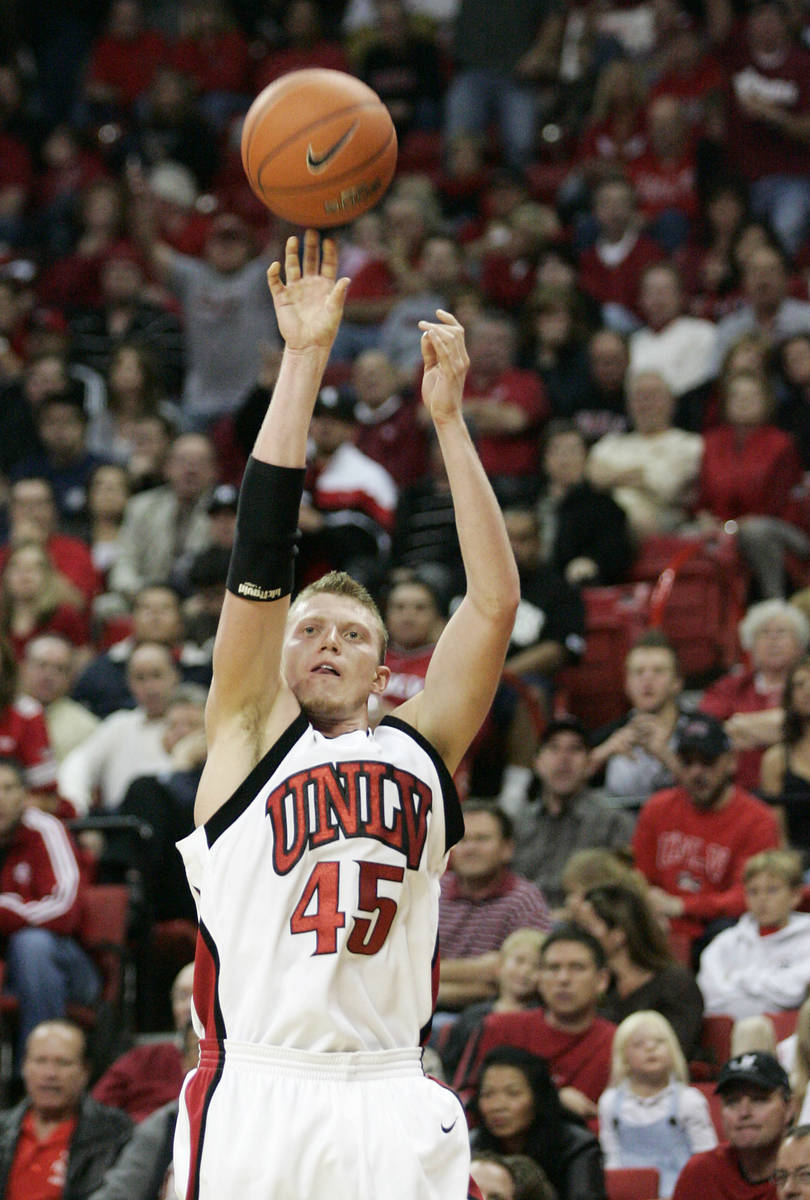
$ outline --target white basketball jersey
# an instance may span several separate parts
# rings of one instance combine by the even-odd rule
[[[428,1036],[438,978],[438,896],[448,850],[463,834],[463,818],[452,778],[433,747],[408,724],[389,716],[376,728],[329,738],[317,732],[301,714],[215,815],[178,844],[197,905],[200,927],[195,965],[194,1008],[204,1037],[318,1052],[379,1051],[419,1045]]]

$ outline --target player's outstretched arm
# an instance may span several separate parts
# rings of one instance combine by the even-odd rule
[[[263,753],[265,739],[274,733],[268,721],[281,698],[288,704],[278,721],[289,720],[296,704],[280,679],[281,651],[293,577],[293,551],[303,484],[308,429],[323,374],[341,318],[348,279],[337,279],[337,248],[312,230],[305,233],[301,263],[297,237],[286,242],[284,267],[276,261],[268,269],[268,283],[285,346],[277,382],[241,486],[236,536],[226,592],[214,647],[213,680],[206,712],[209,758],[197,801],[197,821],[206,819]]]
[[[436,322],[420,322],[424,367],[422,399],[431,416],[445,464],[453,498],[458,535],[466,574],[466,596],[442,633],[428,667],[424,691],[401,706],[395,715],[411,723],[431,741],[451,770],[455,769],[487,714],[501,674],[519,600],[519,577],[498,504],[462,416],[462,391],[469,364],[462,327],[450,313],[438,309]]]

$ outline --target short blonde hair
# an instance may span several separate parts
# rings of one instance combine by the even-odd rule
[[[345,571],[331,571],[303,588],[291,604],[288,616],[288,622],[299,606],[312,596],[327,594],[332,594],[347,597],[355,601],[368,612],[379,633],[380,641],[380,663],[384,660],[388,644],[388,636],[386,627],[378,607],[370,592],[361,584]]]
[[[654,1010],[640,1010],[631,1014],[620,1023],[614,1034],[612,1048],[610,1086],[618,1086],[628,1075],[625,1053],[625,1049],[630,1038],[644,1026],[649,1026],[664,1037],[670,1053],[671,1065],[671,1077],[685,1084],[688,1080],[688,1070],[685,1057],[671,1024],[662,1014]]]
[[[541,949],[546,936],[546,932],[529,927],[516,929],[504,939],[499,948],[499,952],[502,960],[518,949],[525,948],[536,951],[539,959]]]
[[[797,888],[801,886],[803,878],[802,863],[801,856],[793,850],[770,849],[758,853],[747,859],[743,871],[743,884],[747,883],[756,876],[762,874],[772,875],[792,888]]]

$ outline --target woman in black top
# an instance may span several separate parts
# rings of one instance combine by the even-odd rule
[[[544,1060],[521,1048],[500,1045],[485,1056],[472,1112],[479,1122],[470,1135],[473,1154],[482,1150],[495,1150],[500,1154],[526,1154],[540,1166],[556,1191],[558,1200],[606,1200],[601,1151],[597,1137],[562,1107]]]
[[[668,947],[665,936],[643,895],[637,888],[617,883],[593,887],[586,893],[578,919],[600,942],[606,954],[611,977],[611,984],[600,1005],[601,1014],[618,1024],[634,1011],[653,1009],[665,1016],[674,1029],[687,1060],[694,1057],[701,1031],[703,1014],[703,999],[692,972],[675,961]]]

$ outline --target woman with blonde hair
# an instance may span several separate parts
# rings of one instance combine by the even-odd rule
[[[641,1009],[627,1017],[619,1026],[614,1035],[610,1084],[600,1098],[598,1107],[600,1137],[606,1168],[648,1167],[658,1169],[660,1178],[658,1197],[671,1196],[681,1169],[693,1154],[713,1148],[718,1143],[707,1100],[699,1090],[688,1085],[687,1065],[672,1026],[659,1012]]]
[[[0,630],[10,643],[17,661],[21,663],[26,645],[31,639],[44,633],[59,633],[75,646],[87,648],[89,656],[89,632],[86,620],[75,608],[64,602],[60,580],[46,548],[36,540],[19,541],[11,550],[0,578]]]

